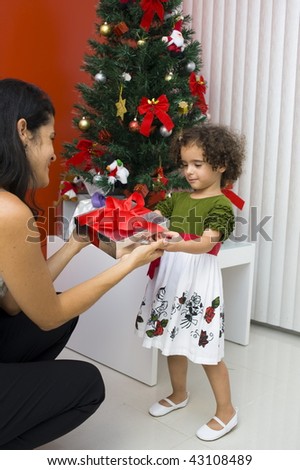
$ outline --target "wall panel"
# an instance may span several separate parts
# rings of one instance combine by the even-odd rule
[[[238,215],[244,219],[237,233],[247,235],[248,240],[256,243],[256,257],[254,295],[252,318],[258,321],[300,332],[300,260],[299,256],[300,228],[300,188],[299,184],[300,170],[300,115],[299,34],[300,0],[184,0],[184,12],[192,15],[197,7],[198,14],[193,16],[193,27],[202,46],[203,56],[203,73],[208,83],[207,97],[212,121],[229,125],[245,134],[247,141],[247,159],[244,172],[235,188],[246,201],[245,208]]]

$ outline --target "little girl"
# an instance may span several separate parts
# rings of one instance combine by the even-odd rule
[[[170,219],[170,231],[167,235],[164,254],[160,260],[159,266],[150,277],[135,325],[140,335],[144,337],[143,346],[147,348],[155,347],[168,357],[168,366],[173,392],[166,398],[161,400],[150,407],[149,413],[157,418],[187,405],[189,397],[186,386],[188,360],[203,366],[213,391],[216,402],[216,414],[208,423],[200,427],[196,433],[198,438],[208,441],[220,438],[233,429],[238,423],[237,410],[232,406],[228,370],[222,359],[224,355],[224,318],[222,280],[217,255],[222,242],[228,238],[234,228],[234,217],[231,202],[221,191],[227,185],[233,183],[240,175],[245,154],[244,139],[224,126],[208,124],[202,125],[181,131],[172,144],[171,150],[179,162],[185,177],[192,188],[192,192],[175,192],[156,206],[156,212]]]

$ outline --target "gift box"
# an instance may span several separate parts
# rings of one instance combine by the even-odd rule
[[[96,210],[76,216],[75,223],[78,233],[82,235],[89,235],[92,243],[106,253],[115,258],[119,258],[126,247],[135,243],[149,243],[149,238],[163,232],[168,227],[168,220],[144,207],[144,197],[139,193],[135,192],[128,199],[118,199],[110,196],[106,198],[105,206]]]

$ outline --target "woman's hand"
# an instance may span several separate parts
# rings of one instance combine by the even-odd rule
[[[90,244],[91,244],[91,241],[88,235],[78,234],[76,230],[76,228],[72,233],[67,243],[74,254],[78,254],[81,250]]]
[[[162,256],[164,247],[164,240],[160,238],[160,240],[152,242],[146,245],[142,244],[135,247],[132,252],[128,254],[124,254],[120,260],[120,262],[129,262],[133,263],[134,268],[142,266],[146,264],[150,263],[161,256]]]

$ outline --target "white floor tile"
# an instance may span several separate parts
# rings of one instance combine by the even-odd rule
[[[196,430],[214,414],[215,403],[206,377],[201,366],[193,364],[189,364],[188,381],[191,398],[187,407],[160,418],[153,418],[148,413],[149,405],[170,393],[166,358],[159,355],[158,376],[158,385],[150,387],[104,366],[96,363],[103,376],[106,386],[106,400],[96,413],[84,424],[69,434],[40,448],[43,449],[105,449],[110,450],[169,449],[220,450],[224,449],[259,450],[300,450],[300,340],[299,336],[286,333],[257,325],[251,325],[250,344],[246,347],[226,342],[225,359],[230,373],[233,402],[239,409],[239,426],[217,442],[202,442],[195,435]],[[65,348],[61,357],[72,359],[80,357],[77,353]]]

